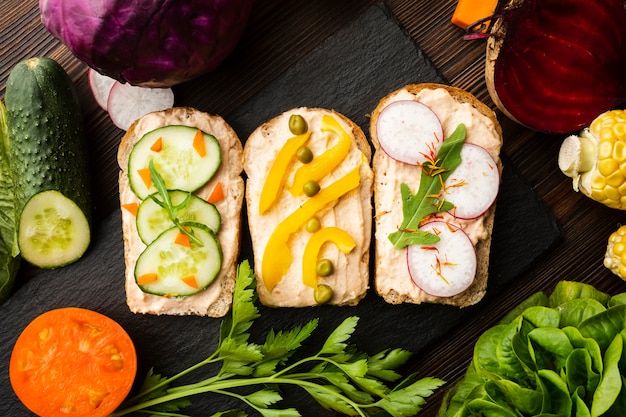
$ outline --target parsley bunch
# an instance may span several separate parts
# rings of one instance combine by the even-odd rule
[[[288,331],[268,332],[264,344],[250,342],[248,331],[260,314],[255,304],[255,278],[248,261],[239,264],[231,313],[221,322],[219,343],[216,351],[204,360],[172,377],[165,378],[150,371],[138,394],[126,402],[110,417],[119,417],[138,411],[155,416],[186,417],[176,412],[189,405],[188,396],[206,393],[217,393],[237,398],[264,417],[294,417],[302,415],[294,408],[276,408],[281,399],[279,386],[298,386],[325,408],[349,416],[414,416],[434,390],[445,383],[441,380],[429,377],[418,379],[413,374],[404,379],[396,370],[408,360],[412,353],[402,349],[387,349],[371,357],[359,351],[347,342],[357,326],[358,317],[348,317],[330,334],[316,354],[291,360],[293,355],[314,332],[318,323],[318,318]],[[204,366],[222,362],[216,375],[192,384],[173,386],[176,380]],[[243,417],[245,413],[239,410],[218,411],[214,416]],[[241,387],[258,388],[246,395],[236,391]]]

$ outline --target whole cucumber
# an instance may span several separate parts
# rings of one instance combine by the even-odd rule
[[[12,70],[7,80],[5,96],[8,132],[8,155],[14,182],[15,210],[18,221],[18,243],[22,258],[41,268],[54,268],[71,263],[82,257],[90,242],[91,201],[89,176],[84,127],[81,110],[72,81],[61,65],[51,58],[36,57],[18,63]]]

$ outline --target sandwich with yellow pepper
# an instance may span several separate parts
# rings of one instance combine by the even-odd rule
[[[370,165],[371,150],[365,135],[357,125],[340,113],[328,109],[303,107],[289,110],[259,126],[246,140],[244,148],[244,168],[246,175],[246,201],[259,299],[265,305],[273,307],[304,307],[322,304],[355,305],[365,296],[369,283],[369,255],[372,221],[371,197],[373,182],[373,172]]]

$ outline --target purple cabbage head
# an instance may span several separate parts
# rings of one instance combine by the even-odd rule
[[[115,79],[135,85],[149,87],[168,87],[190,80],[214,69],[230,54],[242,36],[252,7],[253,0],[39,0],[42,23],[49,32],[67,46],[75,56],[99,72]]]

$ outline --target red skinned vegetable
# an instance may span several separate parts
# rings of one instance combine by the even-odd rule
[[[569,133],[581,129],[603,112],[623,103],[626,97],[626,16],[622,0],[513,0],[499,10],[488,41],[487,51],[486,78],[489,93],[496,104],[507,116],[521,124],[538,131],[554,134]]]
[[[102,74],[133,85],[149,87],[169,87],[192,79],[217,67],[235,47],[244,31],[252,5],[253,0],[179,0],[175,1],[155,0],[40,0],[41,21],[50,33],[63,42],[77,57]]]

